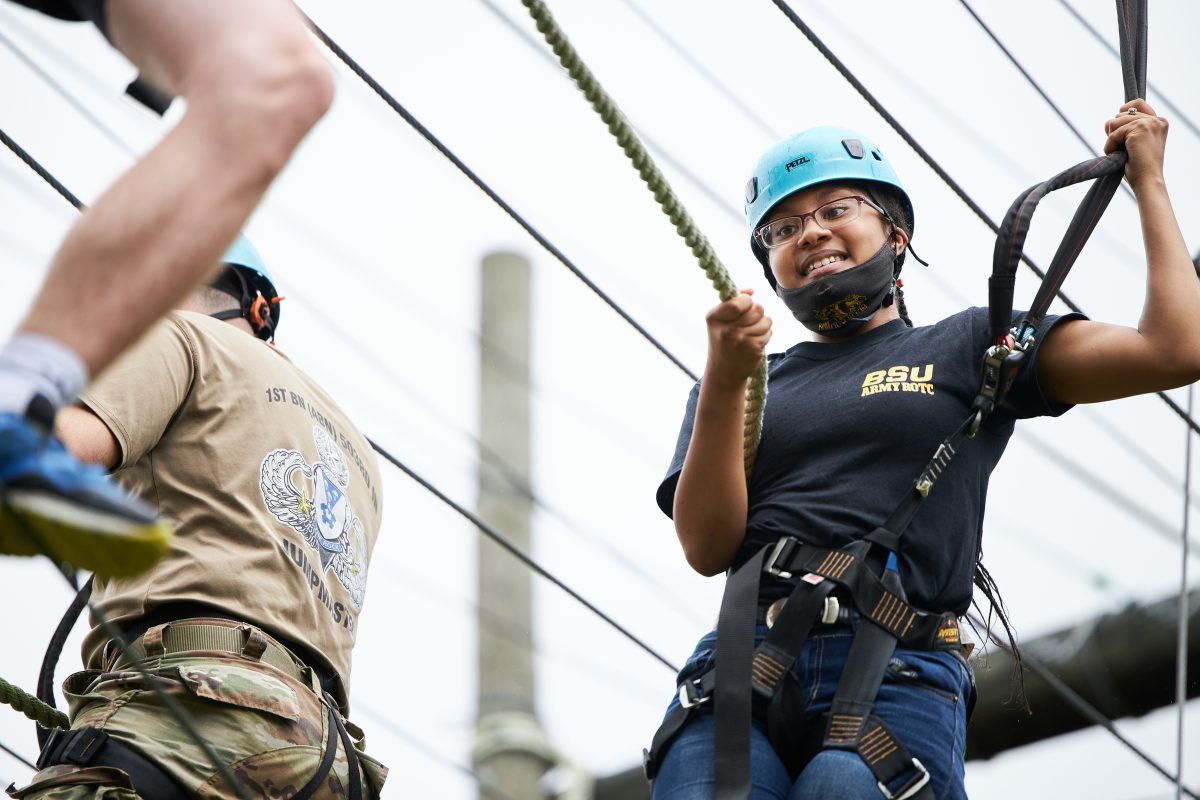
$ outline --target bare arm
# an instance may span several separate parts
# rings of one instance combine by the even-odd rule
[[[1038,376],[1048,397],[1059,402],[1078,403],[1096,402],[1178,387],[1200,379],[1200,284],[1167,194],[1162,168],[1168,123],[1141,99],[1121,107],[1138,109],[1136,117],[1122,113],[1106,123],[1105,153],[1124,143],[1130,156],[1125,172],[1137,199],[1147,263],[1146,295],[1137,329],[1091,321],[1072,321],[1057,327],[1042,345],[1038,358]]]
[[[762,307],[749,298],[749,289],[708,312],[709,354],[699,393],[692,436],[676,490],[674,506],[675,528],[689,564],[700,574],[715,575],[728,567],[744,537],[748,507],[746,479],[742,455],[746,381],[756,368],[770,338],[771,324]]]
[[[68,407],[60,410],[56,418],[55,433],[71,453],[82,462],[96,464],[110,470],[118,465],[121,453],[119,444],[107,425],[97,416],[87,409],[79,407]]]

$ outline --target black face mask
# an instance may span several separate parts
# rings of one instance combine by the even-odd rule
[[[839,338],[852,335],[871,319],[880,308],[891,304],[895,292],[896,254],[889,242],[885,242],[879,251],[865,262],[802,287],[790,289],[778,287],[777,293],[787,307],[806,328],[822,335]]]

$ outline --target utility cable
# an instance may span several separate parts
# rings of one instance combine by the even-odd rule
[[[230,786],[240,800],[250,800],[241,781],[235,778],[227,766],[219,757],[212,744],[201,735],[192,717],[174,697],[170,696],[160,684],[159,680],[149,672],[139,659],[130,659],[130,667],[139,675],[167,712],[199,747],[213,768]],[[76,592],[79,587],[73,569],[51,557],[52,551],[38,533],[18,514],[9,516],[21,529],[22,534],[29,540],[58,567],[58,571]],[[122,632],[96,605],[89,601],[87,606],[92,616],[108,638],[119,646],[123,656],[131,645],[125,643]],[[58,715],[52,717],[52,727],[70,729],[70,718],[36,698],[32,701]],[[0,506],[4,505],[3,489],[0,485]]]
[[[1062,470],[1064,474],[1084,485],[1148,530],[1171,542],[1178,542],[1178,529],[1155,513],[1152,508],[1140,502],[1117,482],[1107,480],[1100,471],[1089,468],[1085,463],[1052,447],[1040,437],[1027,429],[1017,435],[1021,441],[1030,445]]]
[[[1100,32],[1085,19],[1067,0],[1059,0],[1060,4],[1064,6],[1067,10],[1089,33],[1114,56],[1120,59],[1120,51],[1109,43]],[[1155,93],[1162,102],[1164,107],[1170,111],[1190,129],[1196,136],[1200,137],[1200,127],[1187,116],[1182,109],[1172,102],[1152,83],[1148,83],[1149,89]]]
[[[1083,134],[1071,121],[1041,86],[1016,58],[992,30],[975,11],[966,0],[958,0],[961,4],[980,27],[1053,111],[1083,145],[1086,150],[1095,158],[1101,155]],[[1136,201],[1132,191],[1126,183],[1120,184],[1127,196]]]
[[[368,439],[376,452],[466,519],[488,537],[536,573],[569,595],[633,643],[674,672],[679,670],[675,665],[654,649],[535,561],[509,540],[475,514],[455,501],[409,467],[372,439]]]
[[[546,662],[554,662],[632,701],[636,701],[630,688],[639,680],[597,663],[592,652],[582,653],[546,647],[551,638],[539,639],[531,626],[513,621],[499,613],[480,604],[477,599],[471,599],[453,594],[427,580],[416,573],[390,565],[390,574],[399,579],[395,582],[431,604],[473,619],[485,630],[507,644],[521,649]],[[655,679],[653,687],[649,683],[639,684],[638,689],[654,692],[657,697],[661,687]],[[389,569],[389,564],[382,564],[383,569]]]
[[[744,224],[745,220],[743,212],[738,208],[729,204],[722,195],[715,191],[695,173],[680,161],[672,156],[667,148],[641,130],[638,134],[658,156],[663,161],[682,176],[712,203],[732,218],[737,223]],[[536,39],[511,19],[491,0],[480,0],[481,4],[512,32],[543,59],[558,71],[559,65],[557,59],[545,49],[541,42]]]
[[[674,671],[678,671],[677,667],[652,648],[534,561],[504,537],[472,513],[443,493],[400,461],[377,443],[371,440],[372,447],[387,460],[470,521],[484,533],[537,573],[567,593],[655,658]],[[52,186],[61,187],[60,192],[67,198],[74,196],[30,157],[26,162],[46,178]],[[18,151],[25,153],[0,129],[0,138]]]
[[[1108,731],[1122,744],[1170,782],[1176,783],[1175,777],[1167,770],[1120,732],[1109,718],[1076,692],[1036,658],[1023,653],[1022,661],[1084,718]],[[970,612],[969,616],[972,626],[985,632],[988,639],[1003,651],[1010,651],[1008,644],[992,631],[975,612]],[[1194,800],[1200,800],[1200,795],[1186,787],[1181,787],[1183,792]]]
[[[368,703],[357,704],[362,715],[372,720],[372,722],[430,760],[452,771],[459,772],[475,783],[485,793],[480,795],[488,800],[517,800],[501,790],[473,769],[446,756],[429,746],[423,738],[409,732],[397,724],[390,718],[373,711]]]
[[[6,745],[2,742],[0,742],[0,750],[7,754],[11,757],[35,772],[37,771],[36,764],[30,761],[22,755]]]
[[[1181,566],[1178,625],[1177,632],[1176,696],[1177,706],[1177,777],[1176,798],[1183,790],[1185,712],[1187,696],[1188,638],[1188,572],[1190,504],[1192,456],[1192,436],[1185,430],[1185,459],[1183,489],[1183,514],[1181,538]],[[1188,387],[1187,408],[1190,414],[1193,408],[1194,385]]]
[[[642,137],[660,152],[660,156],[682,174],[706,196],[738,223],[745,221],[739,209],[729,203],[698,177],[669,156],[665,148],[656,144],[647,137]],[[559,67],[557,60],[550,54],[523,28],[517,25],[490,0],[479,0],[491,13],[547,63]],[[1163,475],[1161,467],[1148,458],[1147,454],[1113,425],[1096,420],[1102,431],[1137,458],[1162,479],[1174,485],[1174,477]],[[579,530],[565,516],[562,512],[547,505],[539,498],[530,494],[531,499],[551,515],[561,520],[571,530]],[[77,99],[67,93],[63,86],[51,82],[50,87],[62,95],[65,101],[74,106],[81,105]],[[473,439],[478,446],[478,439],[463,429],[459,429],[463,435]],[[1043,449],[1048,448],[1057,454],[1058,450],[1048,443],[1042,443]],[[1200,273],[1200,253],[1196,253],[1196,270]],[[343,327],[334,331],[340,335],[348,335]],[[613,548],[607,548],[616,556],[622,555]],[[493,458],[494,465],[503,470],[503,466]],[[86,116],[91,121],[97,117],[89,112]],[[37,74],[44,75],[45,71],[38,68]],[[326,324],[333,325],[329,319],[323,319]]]
[[[909,146],[994,234],[999,234],[1000,228],[986,213],[874,96],[865,86],[824,43],[815,33],[792,9],[785,0],[771,0],[794,25]],[[1200,424],[1163,391],[1155,394],[1196,433],[1200,433]],[[1021,260],[1042,280],[1047,274],[1022,252]],[[1071,310],[1082,313],[1082,309],[1060,290],[1055,291],[1057,296]]]
[[[640,333],[693,380],[699,380],[697,376],[647,332],[546,240],[514,211],[413,117],[314,24],[310,19],[310,24],[324,43],[406,120],[426,138],[531,234]],[[0,128],[0,140],[60,194],[81,211],[83,204]],[[674,671],[674,665],[549,573],[529,559],[527,565],[578,600]],[[381,450],[381,454],[435,494],[463,513],[469,514],[386,452]],[[528,559],[512,544],[501,544],[521,560]],[[489,528],[481,527],[483,531],[494,538],[500,535]]]
[[[521,0],[549,45],[607,127],[681,237],[687,244],[723,302],[738,295],[738,289],[704,235],[698,228],[643,145],[617,105],[605,91],[580,57],[541,0]],[[751,474],[762,432],[763,415],[767,393],[767,368],[765,354],[748,380],[745,396],[743,439],[744,476],[748,479]]]
[[[74,195],[26,151],[17,144],[4,130],[0,128],[0,141],[37,174],[78,210],[83,210],[85,205]]]
[[[374,361],[372,367],[382,372],[395,386],[439,421],[474,445],[480,457],[480,463],[494,470],[509,488],[534,504],[538,509],[559,522],[562,526],[580,539],[588,542],[601,549],[616,563],[654,589],[662,601],[670,605],[682,615],[693,616],[693,610],[681,602],[679,598],[627,555],[605,538],[582,528],[562,510],[539,495],[525,477],[521,475],[501,456],[481,440],[478,435],[446,419],[437,408],[428,403],[406,384],[399,374],[384,362]],[[339,323],[332,317],[317,315],[317,319],[354,352],[365,353],[367,349],[348,328]],[[293,290],[288,290],[290,301],[300,301],[304,305],[303,297]]]
[[[134,156],[134,152],[116,133],[62,86],[59,82],[37,63],[2,31],[0,31],[0,42],[35,74],[48,85],[75,110],[98,130],[110,142],[127,155]]]
[[[632,0],[621,0],[622,3],[708,83],[732,105],[736,108],[762,132],[773,141],[781,139],[782,135],[775,130],[731,89],[706,67],[704,63],[694,56],[672,37],[670,33],[661,26]]]
[[[559,250],[519,214],[427,128],[422,124],[317,25],[305,14],[305,20],[324,45],[356,75],[362,80],[388,105],[431,144],[545,249],[558,260],[614,311],[682,371],[694,381],[700,379],[662,344],[635,320]]]

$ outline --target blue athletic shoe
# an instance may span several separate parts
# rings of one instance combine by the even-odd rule
[[[26,415],[0,414],[0,553],[15,555],[46,554],[56,561],[90,571],[103,578],[128,576],[145,571],[167,552],[172,535],[149,506],[127,495],[98,467],[79,463],[52,433],[53,410],[43,398],[36,398]]]

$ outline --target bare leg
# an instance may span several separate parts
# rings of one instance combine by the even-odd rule
[[[210,274],[296,146],[330,105],[333,87],[328,67],[312,45],[298,12],[288,0],[108,0],[108,21],[113,40],[154,85],[186,98],[187,110],[177,127],[102,196],[74,226],[53,259],[46,281],[18,332],[48,335],[79,355],[93,376]]]

